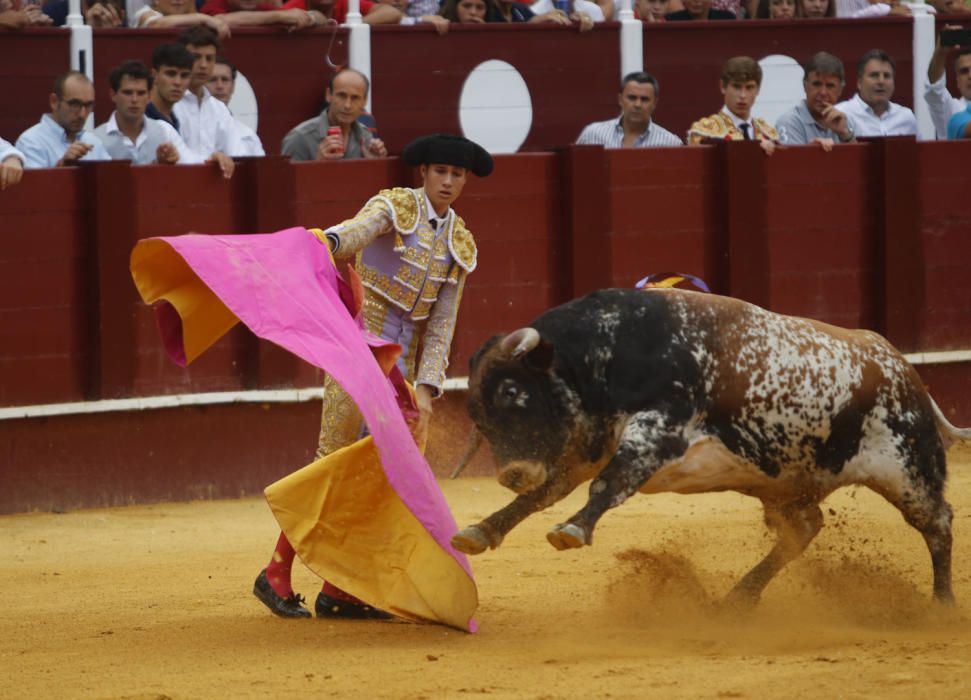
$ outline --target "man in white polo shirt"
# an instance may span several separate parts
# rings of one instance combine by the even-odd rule
[[[114,160],[129,160],[136,165],[157,164],[193,164],[203,162],[200,158],[194,156],[174,128],[165,121],[146,118],[145,113],[150,97],[151,75],[147,67],[139,61],[129,60],[115,68],[109,75],[110,93],[116,108],[107,121],[99,126],[94,132]]]
[[[850,117],[853,121],[857,136],[872,137],[906,135],[917,135],[916,117],[911,109],[891,101],[895,87],[895,62],[891,56],[881,49],[872,49],[863,55],[857,65],[857,94],[852,98],[837,104],[836,109]]]

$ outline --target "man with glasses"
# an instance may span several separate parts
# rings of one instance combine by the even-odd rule
[[[93,133],[84,130],[84,125],[94,106],[94,86],[84,74],[76,71],[69,71],[56,78],[54,90],[49,97],[51,112],[42,116],[40,122],[22,133],[16,143],[16,148],[25,155],[25,168],[49,168],[76,165],[79,161],[110,160],[110,156],[98,138]]]

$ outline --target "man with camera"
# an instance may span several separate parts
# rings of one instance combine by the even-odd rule
[[[369,82],[366,76],[358,71],[345,68],[334,75],[324,95],[328,105],[318,116],[303,122],[292,129],[285,137],[282,144],[281,153],[296,161],[332,160],[380,157],[388,156],[386,145],[359,122],[367,101]]]

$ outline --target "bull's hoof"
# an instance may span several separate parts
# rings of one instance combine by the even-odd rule
[[[563,550],[582,547],[588,543],[585,533],[579,526],[570,523],[557,525],[547,533],[547,540],[558,550]]]
[[[465,528],[454,535],[451,540],[452,546],[457,550],[467,554],[478,554],[483,552],[490,546],[490,542],[484,531],[477,526],[473,525]]]

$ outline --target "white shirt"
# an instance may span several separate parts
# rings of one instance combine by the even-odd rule
[[[259,137],[253,129],[239,120],[235,119],[237,129],[239,134],[240,140],[243,145],[245,152],[235,155],[244,156],[265,156],[265,150]]]
[[[595,22],[603,22],[605,19],[602,9],[596,4],[587,0],[574,0],[574,10],[585,13]],[[538,0],[529,6],[531,10],[536,15],[544,14],[555,10],[553,0]]]
[[[849,16],[853,18],[883,17],[889,15],[892,8],[890,4],[884,3],[876,3],[867,5],[852,12]],[[922,4],[928,14],[936,14],[936,9],[932,6],[928,4]],[[905,2],[901,2],[902,5],[910,8],[919,3]]]
[[[584,127],[576,142],[579,145],[591,144],[596,145],[602,145],[606,148],[623,148],[624,131],[621,118],[615,118],[605,121],[592,123]],[[635,148],[680,146],[684,144],[679,137],[650,120],[644,133],[637,137],[631,147]]]
[[[835,107],[852,118],[857,136],[872,137],[903,135],[917,135],[917,125],[916,118],[912,110],[896,103],[891,102],[885,112],[878,117],[857,93],[851,99],[838,103]]]
[[[239,156],[248,155],[235,119],[226,105],[211,95],[207,88],[202,87],[203,95],[201,102],[194,94],[187,90],[180,101],[173,106],[173,111],[179,123],[179,132],[189,149],[204,162],[217,150],[229,156]]]
[[[966,109],[969,103],[964,97],[956,98],[949,93],[946,86],[946,73],[939,80],[934,83],[929,83],[925,77],[925,87],[924,98],[928,106],[934,126],[937,139],[943,140],[947,138],[947,123],[953,115]]]
[[[21,165],[24,165],[26,160],[25,156],[10,143],[4,139],[0,137],[0,164],[9,157],[13,156],[18,158],[21,162]]]
[[[129,160],[138,165],[154,164],[157,160],[157,148],[164,143],[171,143],[179,153],[178,165],[186,165],[202,163],[202,159],[197,158],[187,146],[174,128],[166,122],[145,117],[142,129],[134,142],[120,130],[117,124],[116,112],[112,112],[110,119],[94,130],[95,135],[101,140],[113,160]]]
[[[72,144],[67,138],[65,130],[48,114],[44,114],[39,123],[23,132],[16,142],[17,149],[25,155],[24,167],[29,168],[53,168]],[[82,130],[76,134],[75,140],[92,146],[91,150],[79,159],[87,161],[110,160],[110,156],[98,138],[91,132]]]

